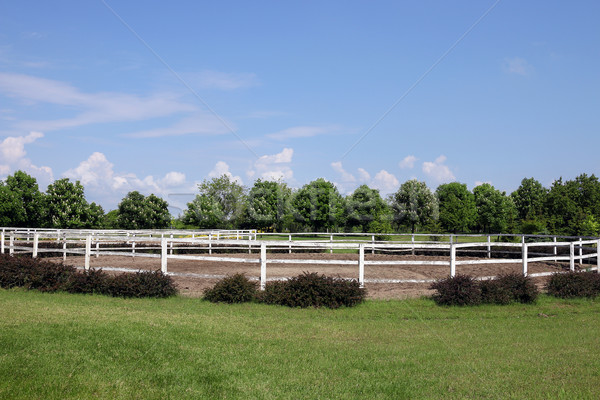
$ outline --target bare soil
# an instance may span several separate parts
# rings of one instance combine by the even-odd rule
[[[413,265],[365,265],[365,285],[369,298],[378,299],[398,299],[430,295],[434,292],[429,289],[430,283],[373,283],[368,280],[413,280],[440,279],[449,276],[450,271],[449,266]],[[200,297],[205,289],[214,285],[218,280],[227,275],[242,273],[251,278],[259,279],[261,265],[257,262],[234,262],[170,259],[168,261],[168,271],[181,274],[190,274],[202,276],[174,276],[173,278],[181,294],[192,297]],[[300,253],[294,254],[268,254],[268,260],[285,259],[312,260],[347,260],[356,261],[355,265],[294,264],[268,263],[267,268],[267,280],[296,276],[304,272],[316,272],[330,276],[358,279],[358,254]],[[93,268],[121,268],[133,270],[160,270],[160,258],[117,256],[102,256],[98,258],[92,257],[89,264]],[[473,265],[457,265],[456,274],[466,274],[477,277],[492,276],[510,272],[520,273],[523,269],[519,261],[509,264],[497,263]],[[386,261],[390,260],[417,261],[441,261],[448,262],[448,257],[439,256],[372,254],[365,254],[365,261]],[[528,273],[555,272],[568,268],[568,265],[550,262],[537,262],[528,264]],[[227,257],[259,261],[259,254],[216,254],[208,257]],[[66,264],[82,267],[84,263],[84,256],[68,256]],[[533,280],[542,288],[548,277],[538,277]],[[456,261],[476,259],[469,257],[458,257]],[[62,261],[62,258],[56,258],[55,261]]]

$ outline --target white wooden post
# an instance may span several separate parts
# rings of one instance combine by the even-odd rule
[[[173,255],[173,249],[174,243],[172,240],[170,243],[170,247],[169,254],[172,255]],[[173,239],[173,234],[172,235],[171,233],[170,238]]]
[[[63,262],[65,262],[67,257],[67,253],[66,250],[67,246],[67,242],[66,237],[63,243]]]
[[[575,264],[574,259],[574,244],[572,241],[570,244],[570,270],[573,271],[574,271],[575,268],[574,267]]]
[[[95,246],[96,247],[95,258],[99,258],[100,252],[100,242],[101,241],[97,240]]]
[[[33,249],[32,254],[32,258],[37,258],[38,254],[39,235],[37,232],[35,233],[34,234]]]
[[[600,239],[599,239],[596,244],[597,246],[597,273],[599,273],[600,275]]]
[[[555,244],[553,247],[553,253],[556,258],[557,255],[557,247]],[[555,243],[557,242],[557,238],[555,235],[553,238],[553,242]],[[557,262],[557,258],[556,259],[555,257],[554,262]]]
[[[450,277],[454,277],[456,273],[456,250],[455,246],[452,242],[450,245]],[[452,235],[451,238],[452,240]]]
[[[579,238],[579,256],[580,256],[579,260],[579,264],[582,265],[583,263],[582,254],[583,256],[583,249],[582,238]]]
[[[371,254],[374,254],[375,250],[375,235],[372,235],[371,237],[371,241],[372,245]]]
[[[487,257],[490,258],[491,258],[491,235],[488,235],[487,238]]]
[[[5,233],[3,229],[2,232],[0,234],[0,253],[3,254],[5,253]]]
[[[11,232],[9,236],[9,254],[12,256],[14,253],[14,233]]]
[[[85,250],[85,255],[84,268],[85,270],[89,270],[90,266],[90,262],[91,244],[91,239],[92,239],[91,235],[87,235],[86,239]]]
[[[209,255],[212,255],[212,233],[209,233],[208,239],[209,241],[209,245],[208,243],[209,249]]]
[[[523,275],[526,276],[527,276],[528,270],[528,247],[527,243],[523,243],[522,246],[522,259]]]
[[[135,258],[135,254],[136,252],[135,248],[136,244],[135,240],[133,240],[132,243],[132,258]],[[135,234],[131,235],[134,237],[135,237]]]
[[[411,236],[411,241],[412,245],[411,249],[411,253],[414,257],[415,253],[415,245],[414,247],[415,240],[415,236],[413,233]]]
[[[334,253],[333,252],[333,235],[330,235],[330,254]]]
[[[261,243],[260,248],[260,262],[261,266],[260,279],[260,290],[265,290],[267,267],[266,243]]]
[[[364,288],[364,246],[366,246],[362,243],[360,244],[359,245],[359,284],[361,288]]]
[[[161,270],[165,275],[167,272],[167,238],[162,237],[161,240]]]
[[[289,237],[289,249],[288,253],[291,254],[292,252],[292,236],[290,232]]]

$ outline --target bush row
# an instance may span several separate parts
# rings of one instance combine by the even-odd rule
[[[600,295],[600,275],[596,272],[575,272],[571,271],[563,274],[554,274],[550,279],[546,286],[547,291],[550,295],[561,298],[570,298],[585,297],[592,298]]]
[[[437,291],[432,297],[435,302],[439,305],[450,305],[465,306],[483,304],[508,304],[513,302],[528,303],[533,303],[537,298],[539,291],[531,279],[520,274],[512,273],[502,275],[490,280],[485,280],[479,281],[468,275],[458,275],[439,280],[433,283],[430,288]]]
[[[0,287],[7,288],[22,287],[28,289],[34,289],[47,292],[62,291],[74,293],[102,294],[117,297],[168,297],[176,294],[177,290],[171,277],[164,274],[160,271],[138,271],[134,273],[125,273],[118,275],[109,275],[101,270],[92,269],[84,271],[78,271],[75,267],[27,257],[14,257],[0,253]]]
[[[365,288],[361,288],[358,281],[331,277],[314,273],[306,272],[298,276],[285,281],[273,281],[265,283],[265,291],[258,291],[258,284],[251,281],[242,274],[235,274],[222,279],[213,287],[206,290],[204,294],[205,299],[212,302],[239,303],[253,301],[261,303],[282,305],[290,307],[316,307],[337,308],[354,306],[364,301],[366,294]]]

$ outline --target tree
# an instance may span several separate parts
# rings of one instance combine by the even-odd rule
[[[127,194],[125,198],[123,198],[118,207],[117,224],[121,229],[161,229],[169,227],[171,221],[171,217],[168,208],[168,203],[164,200],[152,194],[145,196],[137,191],[132,191]]]
[[[0,226],[7,227],[18,227],[20,222],[24,220],[26,214],[25,209],[17,194],[12,191],[2,182],[0,182]]]
[[[94,203],[90,205],[86,200],[84,194],[84,188],[79,181],[72,183],[67,177],[56,181],[49,185],[44,199],[45,209],[45,213],[44,217],[46,226],[54,228],[91,228],[98,227],[103,216],[103,212],[102,208]]]
[[[224,214],[219,203],[212,197],[206,194],[201,194],[196,196],[194,200],[187,204],[187,208],[184,212],[182,219],[184,224],[195,226],[202,229],[215,229],[224,226]]]
[[[473,192],[477,211],[476,222],[480,230],[486,233],[502,233],[507,232],[516,212],[511,198],[506,196],[506,192],[501,192],[488,183],[484,183],[474,188]]]
[[[441,225],[444,230],[455,233],[459,232],[467,232],[474,224],[477,212],[473,193],[468,190],[466,184],[462,184],[454,181],[453,183],[443,184],[438,187],[436,191],[436,195],[439,205],[439,220]]]
[[[544,212],[544,203],[548,190],[543,187],[541,183],[533,178],[524,178],[521,183],[518,189],[510,194],[517,211],[518,217],[521,221],[528,220],[533,221],[540,220]]]
[[[14,215],[12,222],[12,226],[19,227],[40,227],[42,222],[43,210],[43,195],[40,191],[36,179],[21,170],[15,172],[12,176],[8,176],[6,180],[5,185],[9,190],[15,194],[19,206],[22,210]]]
[[[250,190],[247,199],[247,223],[251,226],[260,229],[274,229],[281,231],[286,223],[286,219],[290,214],[290,204],[291,190],[284,182],[278,181],[270,181],[258,179]]]
[[[357,228],[362,232],[383,233],[392,231],[389,221],[390,212],[388,206],[380,195],[379,190],[369,188],[367,185],[360,185],[351,195],[346,198],[347,225],[352,228]]]
[[[321,232],[324,230],[329,230],[337,226],[343,225],[344,211],[344,202],[336,187],[331,183],[322,178],[319,178],[303,186],[296,194],[292,200],[292,205],[295,219],[306,226],[309,226],[314,232]]]
[[[206,196],[210,198],[219,205],[222,215],[221,227],[226,228],[233,228],[238,226],[241,222],[243,218],[246,198],[245,188],[233,180],[231,180],[229,176],[225,174],[209,181],[205,180],[198,185],[199,191],[199,196]]]
[[[395,221],[399,224],[407,224],[411,227],[411,232],[414,233],[417,227],[423,227],[438,219],[439,213],[437,199],[424,182],[413,179],[402,184],[396,193],[391,196],[391,203]]]

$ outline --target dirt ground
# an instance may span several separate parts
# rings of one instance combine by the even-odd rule
[[[428,288],[431,283],[377,283],[368,281],[387,280],[414,280],[437,279],[447,277],[450,272],[449,266],[411,265],[365,265],[365,285],[369,298],[378,299],[400,299],[433,294]],[[222,277],[236,273],[243,273],[248,277],[258,279],[260,275],[260,264],[256,262],[231,262],[169,259],[167,271],[180,274],[188,274],[192,276],[174,276],[173,278],[183,296],[200,297],[205,289],[212,286]],[[301,253],[299,254],[268,254],[268,260],[282,259],[325,260],[347,260],[356,261],[356,265],[293,264],[267,263],[267,280],[296,276],[304,272],[316,272],[330,276],[358,279],[358,256],[353,254]],[[160,270],[160,258],[116,256],[102,256],[98,258],[92,257],[89,264],[93,268],[121,268],[129,270]],[[456,273],[479,277],[484,276],[494,276],[502,273],[523,271],[520,262],[508,264],[497,263],[474,265],[457,265]],[[385,261],[392,260],[415,261],[441,261],[448,262],[448,257],[376,254],[365,254],[365,261]],[[565,264],[549,262],[537,262],[528,264],[528,273],[549,272],[556,272],[569,267]],[[222,254],[211,257],[228,257],[258,261],[259,254]],[[84,263],[84,256],[67,256],[67,264],[81,267]],[[532,278],[541,288],[548,277]],[[457,261],[475,259],[467,257],[457,257]],[[62,261],[62,258],[54,260]]]

